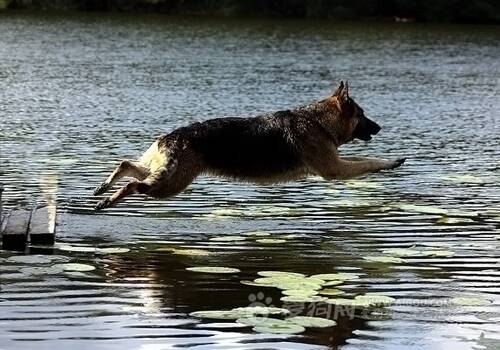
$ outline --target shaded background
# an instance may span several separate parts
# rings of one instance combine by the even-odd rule
[[[4,0],[0,2],[0,7],[16,9],[35,9],[105,11],[141,11],[158,12],[174,14],[230,16],[264,16],[302,18],[372,19],[380,19],[402,21],[463,22],[472,23],[500,23],[500,2],[493,0],[436,0],[432,1],[418,0],[107,0]]]

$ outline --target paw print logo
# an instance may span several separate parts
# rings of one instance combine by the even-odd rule
[[[248,306],[256,306],[269,307],[274,306],[270,303],[272,303],[272,298],[270,297],[265,297],[265,295],[263,292],[259,292],[255,294],[252,294],[254,293],[249,294],[248,299],[250,301],[250,305]]]

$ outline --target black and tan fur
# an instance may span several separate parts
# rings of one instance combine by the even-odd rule
[[[134,178],[110,197],[106,198],[97,205],[96,209],[103,209],[114,205],[125,197],[135,193],[139,193],[158,198],[166,198],[177,194],[182,191],[200,174],[208,174],[262,184],[284,182],[299,179],[311,174],[318,175],[326,179],[345,179],[386,169],[393,169],[402,165],[405,159],[388,160],[354,157],[339,157],[338,147],[356,138],[367,141],[380,130],[378,124],[365,117],[363,110],[349,95],[347,83],[341,82],[339,87],[332,96],[317,102],[291,110],[280,111],[247,118],[220,118],[192,124],[175,130],[158,138],[137,161],[124,160],[107,179],[93,192],[96,196],[109,190],[121,177],[130,177]]]

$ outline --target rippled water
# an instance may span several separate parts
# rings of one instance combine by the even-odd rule
[[[0,21],[0,160],[0,180],[6,184],[5,207],[58,197],[59,221],[56,249],[30,250],[42,254],[27,256],[0,250],[0,348],[103,349],[167,349],[175,346],[202,349],[264,348],[421,349],[496,349],[500,340],[499,234],[500,218],[500,60],[500,27],[363,24],[281,21],[235,21],[90,15],[45,16],[2,14]],[[351,93],[367,113],[384,127],[372,142],[344,146],[343,153],[409,158],[402,168],[343,183],[312,178],[286,185],[261,187],[202,177],[182,194],[164,202],[135,197],[113,209],[95,214],[91,191],[122,159],[139,155],[156,136],[189,122],[224,115],[246,115],[298,105],[327,95],[341,78],[351,80]],[[261,270],[279,270],[305,273],[356,272],[361,278],[340,285],[346,296],[378,291],[397,299],[395,304],[372,313],[338,316],[335,328],[312,329],[294,336],[262,334],[234,322],[199,320],[188,315],[192,311],[229,309],[259,302],[282,306],[279,289],[243,285],[240,280],[253,280]],[[445,251],[445,256],[410,256],[400,263],[369,262],[365,256],[387,256],[386,248],[410,248],[422,251]],[[240,241],[221,242],[210,238],[239,235],[259,229],[282,243],[263,243],[251,235]],[[191,266],[223,266],[241,269],[239,274],[217,275],[185,271]],[[60,250],[69,245],[92,247],[126,247],[131,251],[112,253]],[[95,266],[90,272],[61,272],[53,267],[71,261]],[[471,295],[492,302],[484,306],[457,306],[452,298]],[[178,255],[167,249],[202,249],[203,255]],[[307,305],[299,312],[320,315],[320,307]],[[445,212],[458,222],[441,222]]]

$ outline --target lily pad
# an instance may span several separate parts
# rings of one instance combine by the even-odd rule
[[[421,252],[420,250],[404,248],[389,248],[391,249],[386,249],[381,251],[385,254],[388,254],[392,256],[401,257],[410,257],[421,256]]]
[[[86,272],[95,270],[95,267],[91,265],[86,264],[74,263],[67,263],[65,264],[57,264],[53,266],[56,267],[60,267],[62,270],[67,271]]]
[[[359,278],[359,274],[353,273],[346,273],[340,272],[342,273],[338,273],[318,274],[310,276],[313,278],[317,278],[326,281],[331,281],[338,280],[342,281],[347,280],[352,280],[357,279]]]
[[[25,275],[37,276],[50,275],[55,275],[60,274],[65,271],[64,270],[61,266],[32,266],[34,267],[29,267],[19,268],[19,272]]]
[[[367,308],[371,306],[370,302],[368,300],[360,299],[356,299],[336,298],[330,298],[332,299],[328,299],[324,302],[340,306],[350,307],[354,307]]]
[[[210,266],[203,266],[201,267],[192,267],[186,268],[186,270],[194,272],[206,273],[225,274],[237,273],[241,272],[239,269],[235,268],[224,267]]]
[[[492,302],[491,300],[484,298],[480,296],[466,296],[462,297],[457,297],[450,299],[450,302],[455,305],[460,306],[483,306],[491,304]]]
[[[344,280],[331,280],[333,281],[328,281],[323,284],[323,287],[332,286],[336,286],[344,283],[346,281]]]
[[[237,236],[220,236],[218,237],[214,237],[209,239],[210,241],[219,242],[226,242],[243,241],[247,239],[245,237]]]
[[[379,189],[384,187],[380,184],[372,182],[361,181],[357,180],[350,180],[352,181],[347,181],[346,184],[348,187],[358,189]]]
[[[424,252],[427,256],[436,257],[450,257],[454,255],[455,255],[455,253],[451,251],[447,250],[429,250]]]
[[[271,285],[266,285],[254,282],[255,281],[245,280],[241,280],[240,283],[245,285],[259,287],[259,288],[264,287],[275,287]]]
[[[101,254],[117,254],[126,253],[130,251],[130,249],[122,247],[109,247],[105,248],[98,248],[96,249],[96,253]]]
[[[448,213],[448,210],[446,209],[430,206],[423,205],[403,204],[402,203],[399,207],[401,210],[414,212],[428,214],[437,214],[444,215]]]
[[[189,315],[193,317],[207,319],[233,320],[235,320],[242,316],[241,315],[241,314],[237,312],[233,312],[232,310],[210,310],[206,311],[199,311],[191,312]]]
[[[304,296],[299,296],[295,295],[295,296],[291,295],[287,295],[280,298],[281,301],[291,303],[309,303],[322,302],[326,300],[327,298],[320,296],[316,295]]]
[[[241,215],[241,211],[240,210],[232,209],[215,209],[208,215],[217,217],[218,216],[236,216]]]
[[[190,313],[190,316],[199,318],[218,319],[226,320],[230,319],[234,320],[242,318],[249,319],[264,319],[268,317],[257,316],[260,315],[287,315],[290,313],[287,309],[272,307],[255,306],[253,307],[244,307],[236,308],[229,310],[219,310],[197,311]]]
[[[484,183],[484,180],[481,178],[473,175],[467,174],[462,174],[460,175],[452,175],[442,176],[442,179],[450,181],[456,183],[460,183],[479,184]]]
[[[398,257],[386,256],[366,256],[362,258],[368,261],[376,263],[401,263],[405,262],[405,260]]]
[[[319,291],[319,294],[323,295],[332,296],[340,295],[345,294],[345,292],[339,289],[331,288],[327,288],[329,289],[324,289]]]
[[[261,239],[257,239],[256,242],[263,244],[277,244],[284,243],[287,241],[283,239],[281,239],[263,238]]]
[[[301,279],[307,277],[303,274],[294,272],[280,271],[259,271],[257,274],[264,277],[286,277],[299,278]]]
[[[95,253],[96,252],[96,248],[95,247],[87,246],[80,246],[74,245],[76,246],[64,244],[62,245],[61,245],[57,248],[63,251],[78,252],[91,252]]]
[[[242,235],[247,236],[259,237],[263,237],[270,236],[270,233],[269,233],[262,231],[250,231],[252,232],[248,232],[242,233]]]
[[[194,249],[174,248],[158,248],[157,251],[168,251],[172,253],[177,255],[196,256],[208,256],[214,254],[211,252],[206,250],[200,249]]]
[[[327,303],[336,305],[341,306],[352,306],[354,300],[353,299],[341,298],[331,298],[324,301]]]
[[[284,277],[277,276],[275,277],[269,277],[257,278],[254,282],[267,286],[270,286],[285,290],[296,289],[300,289],[317,290],[321,288],[321,284],[316,283],[306,278],[300,278]]]
[[[288,321],[270,318],[256,317],[246,318],[238,319],[236,322],[251,326],[254,326],[253,330],[260,333],[283,334],[296,334],[304,332],[305,328],[301,326]]]
[[[471,219],[466,217],[453,217],[443,216],[436,221],[436,223],[443,224],[455,224],[468,223],[472,223],[475,221]]]
[[[288,318],[284,321],[287,321],[298,325],[303,327],[310,328],[308,327],[318,328],[322,328],[331,327],[336,325],[336,322],[332,320],[324,318],[316,317],[299,316],[295,316],[295,317]]]
[[[284,295],[298,297],[306,297],[313,296],[318,294],[318,292],[317,290],[305,289],[291,289],[289,290],[283,290],[282,292]]]
[[[232,309],[231,311],[240,313],[242,315],[287,315],[291,312],[290,311],[284,308],[273,307],[257,306],[250,306],[246,307],[240,307]]]
[[[369,305],[373,306],[377,306],[388,305],[392,304],[397,300],[393,298],[388,296],[387,296],[375,293],[365,293],[367,294],[357,296],[356,295],[355,300],[359,300],[366,301]]]
[[[11,256],[5,259],[6,262],[12,263],[33,264],[45,264],[50,263],[53,261],[50,257],[42,255],[18,255],[16,256]]]

